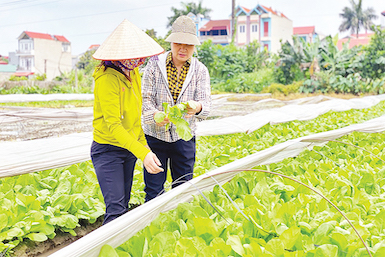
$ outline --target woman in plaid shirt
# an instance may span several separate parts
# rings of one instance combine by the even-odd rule
[[[146,201],[151,200],[163,192],[165,182],[167,175],[167,164],[168,162],[173,182],[173,188],[179,185],[184,181],[192,179],[195,160],[196,145],[195,138],[196,122],[206,118],[210,112],[211,98],[210,78],[206,66],[193,57],[195,46],[200,44],[196,34],[196,28],[192,19],[186,16],[181,16],[172,24],[172,32],[166,41],[171,42],[171,51],[150,60],[145,70],[142,81],[142,94],[143,98],[142,117],[142,125],[148,144],[153,152],[157,155],[161,162],[165,172],[161,172],[157,174],[151,174],[144,168],[144,176],[146,197]],[[175,126],[171,123],[168,130],[165,130],[165,125],[170,122],[167,118],[162,122],[156,123],[153,116],[160,111],[164,111],[162,107],[162,103],[167,102],[171,106],[192,100],[196,102],[196,109],[188,108],[187,113],[184,117],[189,124],[194,138],[186,142],[177,135]]]

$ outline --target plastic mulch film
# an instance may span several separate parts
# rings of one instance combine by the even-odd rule
[[[84,132],[58,137],[25,141],[20,141],[0,143],[0,178],[61,167],[72,164],[90,160],[90,149],[92,141],[92,132]],[[197,124],[197,135],[202,136],[228,134],[242,132],[250,133],[268,123],[273,124],[295,120],[309,120],[329,111],[344,111],[352,109],[357,109],[368,108],[376,104],[385,99],[385,95],[377,95],[347,100],[333,99],[314,104],[307,104],[301,105],[295,104],[277,108],[258,111],[244,116],[236,116],[220,119],[202,121]],[[0,134],[2,129],[0,125]]]
[[[52,257],[75,257],[98,256],[100,250],[103,245],[108,244],[114,247],[119,246],[146,226],[161,213],[176,208],[179,203],[186,202],[192,200],[192,196],[199,193],[197,189],[201,191],[210,190],[218,183],[224,184],[233,178],[238,172],[228,172],[237,169],[246,169],[254,167],[258,165],[264,165],[279,162],[288,157],[294,157],[301,153],[304,149],[310,149],[317,145],[323,145],[330,141],[356,131],[370,133],[377,133],[385,131],[385,115],[378,118],[359,124],[352,125],[344,128],[320,133],[287,141],[233,162],[195,178],[169,191],[123,215],[107,224],[97,229],[64,248],[49,256]]]
[[[95,99],[93,94],[8,94],[6,95],[0,95],[0,103],[17,102],[29,102],[48,101],[69,100],[91,100]]]
[[[335,112],[346,111],[352,109],[359,109],[368,108],[377,104],[381,101],[385,100],[385,95],[378,95],[374,96],[371,96],[346,100],[342,99],[333,99],[314,104],[308,104],[304,105],[300,104],[291,104],[282,107],[257,111],[243,116],[234,116],[221,119],[209,120],[197,124],[197,135],[215,135],[239,133],[250,133],[269,123],[274,124],[282,123],[295,120],[310,120],[330,111],[337,111]]]
[[[83,133],[79,133],[58,137],[25,141],[0,143],[0,178],[18,175],[66,166],[85,161],[90,160],[90,149],[92,141],[92,133],[88,132]]]
[[[0,112],[0,125],[3,124],[21,121],[25,119],[48,120],[79,120],[92,121],[93,117],[93,108],[73,108],[69,109],[47,108],[23,107],[4,107],[5,111]]]

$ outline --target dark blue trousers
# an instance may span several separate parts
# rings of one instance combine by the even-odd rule
[[[125,213],[128,211],[128,205],[130,198],[135,164],[137,159],[131,152],[123,148],[107,144],[100,144],[93,141],[91,148],[91,157],[102,193],[106,207],[106,211],[103,224],[107,223]]]
[[[164,171],[157,174],[150,174],[144,168],[144,176],[145,188],[144,190],[146,194],[145,200],[146,202],[156,197],[164,191],[164,184],[167,178],[167,163],[169,163],[169,167],[171,172],[171,176],[173,181],[172,188],[176,187],[184,182],[193,178],[193,170],[195,161],[196,145],[195,137],[188,141],[180,140],[171,143],[160,140],[151,136],[146,135],[147,142],[151,149],[157,156],[161,162]]]

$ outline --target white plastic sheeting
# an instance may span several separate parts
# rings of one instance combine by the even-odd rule
[[[230,171],[237,169],[246,169],[254,167],[258,165],[265,165],[282,161],[283,159],[296,156],[301,153],[304,149],[324,144],[330,141],[356,131],[370,133],[376,133],[385,131],[385,115],[361,124],[357,124],[332,131],[324,132],[287,141],[233,162],[195,178],[136,208],[107,224],[99,228],[68,246],[49,256],[54,257],[73,257],[98,256],[101,248],[105,243],[115,247],[119,246],[146,226],[160,213],[176,208],[179,203],[190,201],[194,195],[199,193],[197,188],[201,191],[210,190],[218,183],[223,184],[232,179],[238,173]]]
[[[44,108],[22,107],[5,107],[6,111],[0,112],[0,124],[10,123],[20,121],[24,119],[49,120],[64,120],[89,121],[91,122],[93,118],[93,108],[73,108],[69,109],[49,108]]]
[[[68,100],[93,100],[95,95],[91,94],[8,94],[6,95],[0,95],[0,103],[17,102],[28,102],[47,101]]]
[[[59,138],[55,138],[39,139],[31,141],[24,141],[0,143],[0,178],[61,167],[72,164],[89,160],[90,156],[89,152],[92,141],[92,132],[86,132],[84,133],[67,135]],[[263,126],[268,123],[274,124],[296,120],[307,120],[312,119],[328,111],[345,111],[351,109],[358,109],[370,107],[385,99],[385,95],[379,95],[347,100],[333,99],[316,104],[294,105],[289,105],[279,108],[263,110],[243,116],[236,116],[220,119],[201,121],[197,127],[197,136],[217,135],[241,132],[245,132],[249,133]]]
[[[53,138],[40,139],[27,141],[0,143],[0,178],[6,177],[61,167],[89,160],[90,158],[90,149],[92,141],[92,133],[88,132],[83,133],[79,133]]]
[[[381,95],[371,96],[360,98],[356,98],[347,100],[341,99],[333,99],[315,104],[310,104],[302,105],[294,104],[288,105],[278,108],[257,111],[243,116],[234,116],[221,119],[209,120],[197,124],[197,135],[215,135],[239,133],[250,133],[269,123],[274,124],[282,123],[295,120],[310,120],[330,111],[334,111],[338,112],[353,109],[359,109],[368,108],[377,104],[381,101],[385,100],[385,94]]]

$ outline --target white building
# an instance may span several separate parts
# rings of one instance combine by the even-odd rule
[[[256,8],[250,9],[240,6],[236,8],[236,26],[235,44],[240,46],[248,44],[256,40],[260,43],[262,48],[266,48],[268,51],[277,52],[281,47],[281,40],[284,42],[288,41],[292,43],[293,28],[292,21],[289,19],[282,13],[275,11],[271,8],[257,4]],[[200,29],[200,40],[203,41],[210,39],[215,43],[222,44],[230,44],[232,31],[230,24],[232,18],[224,20],[212,20],[207,23]]]
[[[35,74],[46,74],[47,80],[51,80],[56,77],[61,75],[61,73],[71,71],[72,67],[71,44],[64,36],[52,35],[34,32],[24,31],[18,38],[18,49],[16,53],[18,65],[16,76],[29,76]]]

